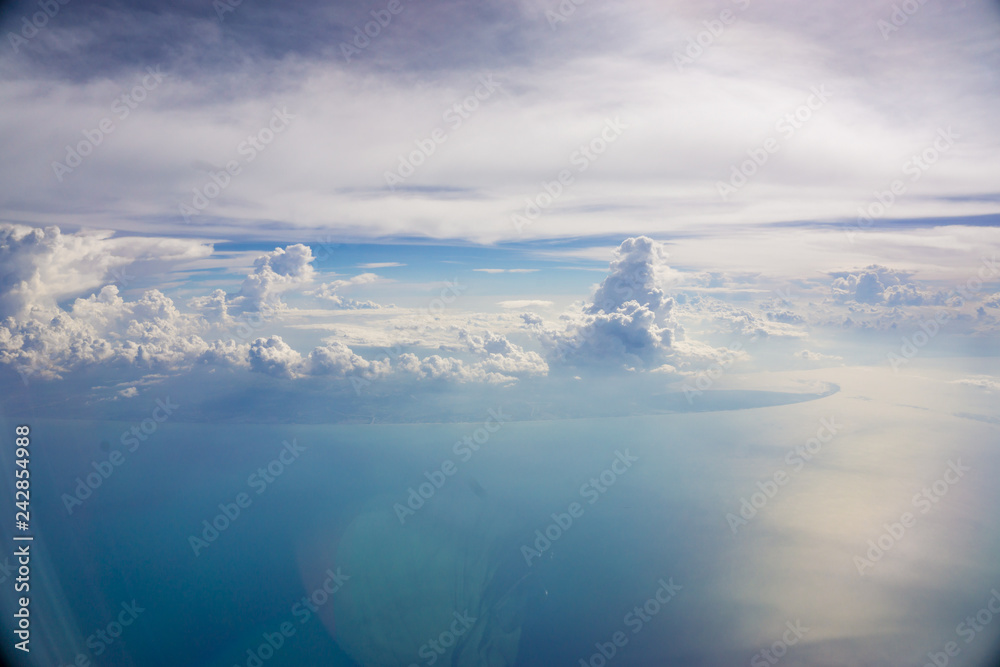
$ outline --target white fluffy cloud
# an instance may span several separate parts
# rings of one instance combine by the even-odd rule
[[[161,265],[206,257],[213,251],[210,245],[196,241],[175,239],[131,237],[114,238],[111,232],[83,232],[75,234],[63,234],[58,227],[36,228],[0,223],[0,318],[21,314],[33,306],[53,308],[59,300],[91,291],[111,282],[127,283],[139,270],[132,265],[155,263]]]
[[[308,365],[310,375],[326,375],[346,377],[359,377],[370,379],[388,374],[391,365],[389,359],[378,361],[370,361],[353,352],[348,346],[341,342],[327,339],[324,345],[315,348],[309,355]]]
[[[312,266],[313,256],[310,248],[302,244],[295,244],[282,248],[277,248],[273,251],[260,257],[255,261],[253,272],[244,280],[239,293],[235,301],[247,309],[259,310],[265,304],[272,307],[280,304],[278,294],[283,291],[300,286],[312,280],[315,272]]]
[[[201,259],[206,245],[130,237],[121,242],[105,234],[63,234],[57,229],[36,230],[7,226],[0,238],[0,252],[11,259],[0,281],[0,361],[27,376],[58,378],[74,372],[106,371],[124,376],[103,386],[125,386],[139,376],[179,374],[202,366],[283,378],[388,379],[387,387],[421,381],[506,384],[549,374],[552,368],[692,372],[733,354],[708,343],[732,343],[730,336],[784,339],[801,337],[823,325],[888,330],[908,318],[920,318],[945,303],[944,292],[931,296],[905,273],[876,265],[831,275],[831,279],[796,286],[800,300],[774,299],[774,291],[758,287],[755,292],[769,297],[754,307],[751,291],[732,302],[701,292],[671,294],[679,283],[663,244],[643,236],[626,239],[614,253],[605,278],[596,286],[592,301],[580,302],[553,324],[532,312],[471,313],[460,310],[433,318],[405,307],[373,314],[298,309],[285,305],[278,296],[289,290],[316,297],[341,309],[366,307],[339,293],[381,280],[371,272],[326,282],[309,292],[315,274],[310,248],[297,244],[260,255],[245,279],[229,292],[216,284],[192,296],[193,283],[175,288],[185,299],[180,301],[151,288],[137,295],[108,282],[114,271],[145,263]],[[1000,302],[998,294],[985,298],[976,326],[983,331],[996,324],[984,309]],[[803,363],[839,361],[816,352],[785,350]],[[504,307],[550,306],[546,299],[499,302]],[[321,328],[334,334],[317,344],[309,332]],[[398,347],[390,358],[377,358],[373,348]]]
[[[590,304],[583,307],[581,312],[565,316],[569,325],[562,331],[543,332],[543,339],[554,359],[574,365],[605,365],[653,368],[661,366],[670,355],[674,334],[671,316],[674,300],[667,297],[664,288],[676,280],[677,274],[667,265],[668,255],[663,244],[644,236],[626,239],[618,248],[609,266],[609,274],[598,287]]]
[[[932,297],[921,291],[916,283],[910,280],[911,274],[877,265],[871,265],[858,272],[839,272],[831,274],[834,278],[830,288],[838,301],[854,301],[861,304],[895,306],[923,304]]]
[[[77,299],[68,310],[35,306],[19,318],[9,317],[0,328],[0,359],[25,374],[56,378],[66,372],[100,363],[112,363],[132,365],[145,369],[168,370],[191,363],[211,348],[198,334],[201,324],[196,317],[180,313],[171,299],[157,290],[148,290],[137,301],[127,302],[122,299],[116,286],[108,285],[90,297]]]
[[[302,355],[293,349],[277,335],[273,335],[267,338],[259,338],[252,342],[249,349],[248,356],[249,364],[252,371],[278,377],[290,378],[297,376],[302,365]]]
[[[398,380],[509,383],[521,377],[547,374],[548,366],[537,352],[529,351],[490,330],[450,329],[450,337],[471,359],[433,355],[422,358],[409,352],[394,359],[368,360],[339,339],[327,338],[306,354],[295,349],[279,335],[261,329],[277,325],[292,312],[278,297],[282,292],[307,285],[314,277],[311,249],[299,243],[261,255],[235,294],[221,289],[187,299],[188,312],[182,312],[170,297],[153,288],[134,300],[123,299],[118,286],[101,282],[106,272],[134,261],[136,253],[115,252],[122,249],[172,249],[176,258],[201,255],[198,244],[173,246],[159,240],[130,239],[129,244],[116,245],[108,235],[63,234],[57,229],[39,231],[7,227],[0,251],[18,259],[8,264],[0,295],[8,312],[0,327],[0,363],[8,364],[25,376],[56,379],[74,371],[116,367],[129,379],[139,373],[179,373],[198,365],[240,369],[280,378],[323,377],[370,380],[394,375]],[[363,273],[348,279],[334,280],[309,293],[343,307],[379,307],[343,298],[336,291],[380,280],[375,273]],[[89,285],[92,293],[60,308],[57,299],[71,293],[87,291]]]
[[[478,366],[487,373],[499,373],[509,376],[545,375],[548,371],[548,366],[544,360],[537,352],[525,350],[521,347],[509,341],[505,336],[486,330],[479,335],[462,329],[459,333],[459,339],[465,343],[469,352],[479,357]]]
[[[794,338],[806,336],[805,331],[798,326],[804,323],[805,318],[787,309],[766,310],[773,305],[773,301],[765,303],[765,312],[758,313],[741,306],[736,306],[716,298],[697,295],[687,300],[683,307],[684,313],[690,317],[700,319],[703,323],[707,320],[711,332],[754,338],[775,337]]]
[[[634,301],[657,314],[668,315],[673,302],[667,298],[663,288],[676,282],[679,274],[668,266],[668,254],[664,245],[645,236],[626,239],[618,248],[609,268],[609,274],[595,292],[591,306],[587,310],[591,313],[613,313],[630,301]]]
[[[346,288],[374,283],[380,279],[377,274],[366,272],[345,280],[335,280],[331,282],[321,284],[318,289],[308,293],[328,302],[332,307],[343,309],[380,309],[381,305],[369,300],[356,300],[337,293]]]

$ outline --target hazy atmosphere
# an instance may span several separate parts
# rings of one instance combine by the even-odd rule
[[[1000,348],[1000,2],[992,1],[533,0],[320,2],[35,0],[0,4],[0,412],[5,500],[0,562],[1,658],[23,666],[361,667],[872,666],[991,667],[1000,663]]]

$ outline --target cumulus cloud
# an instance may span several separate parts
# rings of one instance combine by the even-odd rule
[[[351,376],[369,379],[386,375],[390,370],[390,363],[389,359],[378,361],[370,361],[356,354],[344,342],[326,339],[323,345],[316,348],[309,354],[308,363],[309,373],[313,375],[327,375],[345,377]]]
[[[668,254],[663,244],[644,236],[625,239],[616,250],[605,279],[597,286],[591,303],[582,305],[580,312],[565,314],[566,326],[564,330],[541,330],[541,337],[552,359],[573,365],[620,366],[650,370],[661,367],[676,353],[673,344],[679,337],[678,327],[671,314],[676,302],[666,294],[665,288],[677,282],[678,275],[668,264]],[[532,327],[532,322],[525,318],[525,323]]]
[[[58,227],[35,228],[0,223],[0,318],[21,314],[33,306],[52,308],[60,300],[94,290],[114,280],[124,281],[126,268],[138,263],[157,263],[161,265],[206,257],[213,251],[211,245],[196,241],[174,239],[131,237],[114,238],[111,232],[85,232],[64,235]]]
[[[487,373],[496,372],[511,376],[534,375],[545,375],[548,371],[548,365],[537,352],[525,350],[521,347],[511,342],[504,336],[488,330],[480,333],[473,333],[467,330],[461,330],[458,338],[466,344],[468,351],[480,359],[477,365]]]
[[[36,232],[9,226],[1,252],[25,251],[23,260],[6,266],[3,294],[8,312],[0,325],[0,363],[8,364],[26,377],[58,379],[74,371],[115,368],[127,377],[178,374],[200,365],[253,372],[290,381],[307,377],[372,379],[392,376],[398,380],[498,383],[516,382],[520,377],[545,374],[549,369],[543,357],[490,330],[449,329],[450,337],[470,359],[433,355],[422,358],[410,353],[391,359],[368,360],[340,340],[329,338],[304,355],[276,333],[259,331],[266,326],[277,325],[290,311],[278,298],[282,292],[307,285],[314,278],[310,248],[299,244],[276,249],[257,258],[252,270],[234,294],[220,288],[187,299],[184,313],[168,295],[152,288],[131,301],[123,297],[117,285],[100,283],[108,269],[134,261],[134,254],[118,253],[107,235],[63,234],[57,229]],[[349,300],[336,292],[380,280],[375,273],[364,273],[324,284],[311,293],[341,307],[375,307],[379,305]],[[60,307],[59,298],[90,284],[96,285],[90,294]],[[126,248],[169,249],[171,245],[132,239]],[[176,256],[197,255],[196,246],[178,246]],[[52,275],[62,269],[78,285],[58,287],[67,281]],[[128,398],[134,391],[117,389],[113,398]]]
[[[667,298],[663,288],[677,281],[678,274],[668,266],[668,254],[663,244],[644,236],[623,240],[610,264],[608,275],[595,292],[591,306],[586,310],[590,313],[613,313],[630,301],[634,301],[655,313],[666,315],[673,304],[672,300]]]
[[[524,326],[531,329],[535,329],[539,328],[543,325],[544,321],[540,316],[534,313],[529,312],[527,313],[522,313],[520,316]]]
[[[663,244],[644,236],[626,239],[616,250],[606,277],[596,289],[591,304],[582,306],[581,311],[564,316],[568,323],[563,331],[542,331],[542,339],[553,359],[574,365],[620,366],[650,368],[661,366],[671,351],[674,324],[670,316],[675,301],[667,296],[663,288],[675,280],[676,274],[667,264],[668,254]]]
[[[805,331],[797,326],[804,323],[804,318],[788,310],[782,310],[766,312],[761,315],[750,310],[715,298],[698,295],[688,300],[684,311],[692,316],[699,317],[710,322],[715,332],[756,338],[773,337],[783,337],[792,338],[805,336]]]
[[[161,370],[173,369],[191,363],[210,348],[198,334],[200,323],[196,317],[181,313],[170,298],[157,290],[147,290],[137,301],[125,302],[115,285],[107,285],[90,297],[77,299],[68,310],[35,306],[21,318],[8,318],[0,328],[0,360],[29,375],[54,378],[72,370],[106,363],[131,365],[146,369]]]
[[[830,287],[835,299],[842,302],[853,301],[861,304],[894,306],[913,305],[922,305],[930,299],[930,295],[921,291],[916,283],[910,280],[912,274],[877,265],[871,265],[858,272],[838,272],[830,274],[834,279]]]
[[[468,364],[457,358],[434,355],[421,359],[412,353],[405,353],[399,356],[397,369],[400,374],[423,380],[438,380],[457,383],[478,382],[493,384],[502,384],[514,382],[516,378],[498,372],[488,371],[480,364]]]
[[[253,371],[276,377],[291,378],[299,374],[302,364],[302,355],[293,349],[277,335],[273,335],[266,338],[259,338],[252,342],[249,348],[248,357],[250,368]]]
[[[303,244],[294,244],[283,248],[279,248],[256,259],[254,263],[254,269],[242,283],[239,293],[234,301],[248,310],[259,310],[265,304],[272,307],[280,305],[278,294],[286,290],[308,283],[314,276],[314,270],[312,266],[313,256],[310,248]]]
[[[563,334],[558,334],[551,339],[556,358],[573,363],[607,363],[649,367],[657,365],[669,351],[671,340],[671,333],[669,329],[657,325],[655,312],[634,300],[624,303],[612,312],[600,311],[594,314],[588,314]]]
[[[234,319],[230,313],[229,298],[224,290],[216,289],[210,295],[193,297],[188,302],[188,307],[201,315],[208,323],[223,326],[228,326],[233,323]]]
[[[318,289],[308,293],[326,301],[335,308],[344,309],[380,309],[381,305],[369,300],[357,300],[341,295],[339,291],[346,288],[374,283],[381,278],[375,273],[363,273],[346,280],[335,280],[331,282],[321,284]]]

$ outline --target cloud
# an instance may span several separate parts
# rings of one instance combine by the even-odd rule
[[[832,362],[842,362],[843,358],[836,355],[829,355],[804,349],[798,352],[793,355],[795,358],[805,362],[824,364]]]
[[[916,283],[910,280],[912,274],[877,265],[871,265],[858,272],[837,272],[829,274],[834,278],[830,288],[838,301],[852,301],[863,304],[892,306],[913,305],[921,305],[930,300],[931,295],[921,291]]]
[[[390,369],[390,360],[378,361],[369,361],[356,354],[344,343],[326,338],[325,344],[314,349],[309,355],[308,365],[310,375],[329,375],[342,377],[357,376],[369,379],[386,375]]]
[[[257,258],[254,263],[254,269],[242,283],[238,296],[232,301],[249,310],[260,310],[265,304],[272,307],[281,306],[278,294],[294,287],[298,287],[312,280],[315,273],[311,264],[313,260],[311,249],[303,244],[294,244],[283,248],[277,248],[273,251]]]
[[[533,273],[539,271],[539,269],[513,269],[491,268],[475,268],[473,271],[491,274],[514,273]]]
[[[112,280],[129,283],[129,269],[138,263],[147,265],[156,263],[161,270],[168,265],[205,257],[211,253],[212,246],[201,241],[144,237],[130,237],[114,238],[112,232],[98,231],[63,234],[58,227],[36,228],[0,223],[0,318],[21,314],[33,307],[52,308],[62,299],[92,291]]]
[[[381,309],[381,305],[369,300],[360,301],[337,294],[340,290],[360,285],[370,284],[380,280],[379,275],[372,273],[363,273],[346,280],[338,280],[321,284],[317,290],[306,293],[314,295],[326,301],[335,308],[348,309]]]
[[[978,376],[971,378],[966,378],[950,382],[953,384],[960,384],[985,390],[989,392],[1000,391],[1000,380],[989,376]]]
[[[581,312],[565,316],[570,322],[564,331],[543,332],[543,340],[554,359],[574,365],[619,366],[650,368],[661,366],[671,353],[674,323],[669,317],[675,301],[667,297],[663,287],[674,281],[677,275],[667,264],[668,255],[663,245],[647,237],[626,238],[616,250],[607,276],[597,288],[591,304],[583,306]]]
[[[747,308],[729,303],[718,298],[696,295],[685,302],[683,312],[703,319],[707,318],[714,326],[713,331],[757,338],[766,337],[803,337],[807,333],[797,325],[805,323],[805,318],[786,310],[766,312],[761,315]]]
[[[420,380],[434,380],[452,383],[463,383],[476,382],[490,384],[507,384],[515,382],[516,378],[502,373],[488,370],[481,364],[469,364],[460,359],[433,355],[422,359],[411,353],[405,353],[400,356],[397,365],[397,370],[402,376]]]
[[[292,378],[299,374],[302,364],[302,356],[283,341],[280,336],[273,335],[267,338],[259,338],[251,343],[248,354],[248,358],[251,371],[282,378]]]
[[[462,329],[458,334],[459,340],[465,343],[468,351],[482,360],[478,362],[478,367],[487,372],[503,373],[508,376],[545,375],[548,371],[548,365],[538,353],[526,350],[510,341],[504,336],[488,330],[477,333]]]
[[[209,344],[198,335],[203,323],[197,316],[180,313],[170,298],[157,290],[148,290],[136,301],[127,302],[120,297],[117,286],[107,284],[96,294],[76,300],[67,310],[34,306],[29,313],[17,318],[9,317],[0,328],[0,361],[10,364],[23,373],[48,378],[57,378],[70,371],[102,364],[137,367],[148,370],[173,370],[189,364],[209,350]]]
[[[95,292],[60,308],[53,295],[67,293],[39,286],[38,275],[48,275],[34,267],[65,267],[75,261],[59,256],[63,249],[85,248],[79,271],[69,273],[75,280],[91,267],[83,284],[98,283],[104,268],[115,264],[104,255],[126,262],[134,259],[114,254],[117,249],[110,235],[62,234],[57,228],[32,235],[21,228],[8,233],[7,250],[35,248],[26,254],[31,260],[16,264],[6,284],[12,311],[0,325],[0,360],[28,377],[59,379],[70,373],[100,368],[116,372],[131,380],[138,372],[177,375],[200,365],[251,372],[292,381],[310,377],[375,379],[393,377],[397,382],[420,381],[510,383],[521,377],[547,374],[548,366],[540,355],[509,341],[503,334],[488,330],[472,331],[443,322],[438,326],[471,360],[434,355],[422,358],[410,353],[395,360],[367,360],[342,341],[330,337],[304,355],[276,333],[253,335],[265,326],[277,326],[294,312],[282,303],[278,295],[289,290],[301,290],[314,278],[310,248],[299,243],[261,255],[234,295],[221,288],[187,298],[188,312],[182,312],[171,298],[157,289],[146,290],[135,300],[124,299],[118,286],[105,284]],[[308,293],[345,308],[380,307],[370,302],[358,302],[339,295],[337,291],[380,281],[375,273],[363,273],[350,278],[331,281]],[[198,244],[178,245],[177,258],[202,255]],[[132,239],[128,248],[169,248],[171,244]],[[417,326],[395,317],[393,327]],[[361,327],[361,339],[371,339],[371,329]]]
[[[553,301],[532,299],[523,299],[521,300],[509,300],[497,302],[501,307],[507,309],[519,309],[535,307],[548,307],[553,305]]]
[[[607,364],[650,367],[660,365],[669,352],[671,343],[671,330],[657,325],[655,311],[635,301],[627,301],[609,313],[602,310],[592,314],[588,313],[565,333],[552,336],[550,344],[555,357],[573,364],[581,363],[599,365]]]
[[[666,315],[674,303],[666,297],[663,287],[675,283],[679,274],[668,266],[668,254],[664,245],[644,236],[624,240],[616,251],[609,268],[609,274],[601,284],[594,295],[592,304],[587,311],[591,313],[613,313],[628,302],[634,301],[656,313]]]

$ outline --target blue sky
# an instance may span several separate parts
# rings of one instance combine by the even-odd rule
[[[891,2],[811,4],[727,2],[548,3],[520,2],[371,4],[298,2],[291,6],[71,2],[46,15],[32,3],[9,3],[2,14],[0,129],[7,157],[0,166],[0,252],[8,268],[0,285],[3,360],[10,382],[77,385],[98,403],[129,401],[143,385],[174,381],[197,369],[276,379],[298,388],[320,378],[347,388],[359,377],[407,392],[411,382],[503,386],[592,372],[655,377],[676,388],[732,355],[732,345],[767,340],[758,350],[740,349],[734,362],[759,369],[885,360],[927,321],[947,312],[951,320],[927,356],[988,351],[997,327],[997,131],[1000,9],[995,2],[925,3],[899,15]]]

